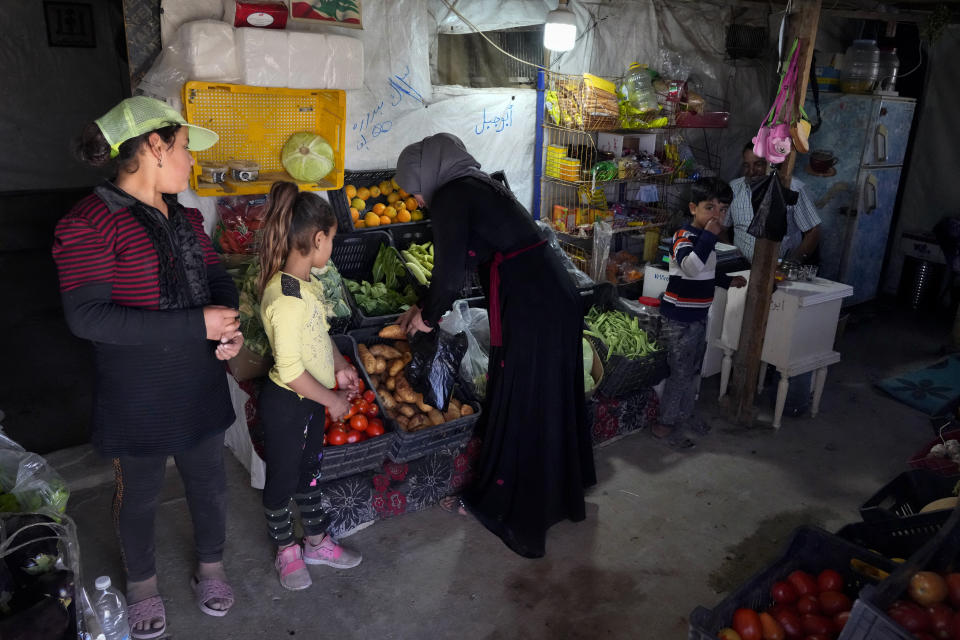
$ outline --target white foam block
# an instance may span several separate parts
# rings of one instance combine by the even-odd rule
[[[296,88],[353,90],[363,87],[363,45],[359,39],[337,35],[290,31],[288,35],[289,39],[290,71],[290,87]]]
[[[242,84],[269,87],[288,87],[290,81],[288,32],[283,30],[248,28],[238,28],[235,32],[236,54]]]
[[[201,80],[234,82],[240,80],[240,73],[235,52],[234,28],[220,21],[202,20],[185,23],[181,26],[179,34],[185,57],[187,77],[191,80]]]

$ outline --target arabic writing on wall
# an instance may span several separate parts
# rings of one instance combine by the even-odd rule
[[[474,133],[479,136],[487,132],[500,133],[513,125],[513,105],[509,104],[503,111],[502,114],[488,116],[488,112],[485,107],[482,112],[481,122],[475,126]]]
[[[402,74],[395,74],[387,81],[391,90],[389,107],[384,101],[380,101],[377,107],[352,125],[352,130],[358,132],[359,139],[355,148],[359,151],[365,150],[369,152],[372,141],[391,132],[393,124],[392,120],[386,117],[388,111],[394,111],[407,99],[423,105],[423,97],[416,88],[412,86],[408,79],[410,75],[409,66],[406,66]]]

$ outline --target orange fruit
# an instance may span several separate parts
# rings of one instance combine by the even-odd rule
[[[391,222],[391,218],[385,215],[381,215],[383,216],[380,216],[380,223],[384,225],[389,225]]]
[[[369,188],[370,196],[373,197],[378,197],[381,195],[381,191],[378,186],[372,186]]]
[[[365,228],[365,223],[363,220],[359,220],[354,223],[355,230],[356,229]]]
[[[359,211],[363,211],[366,207],[365,200],[358,198],[353,198],[351,202],[351,207],[355,208]]]
[[[397,190],[399,189],[399,186],[395,179],[396,178],[391,178],[391,184],[394,189]]]
[[[403,223],[410,222],[412,218],[411,213],[405,210],[401,210],[397,215],[397,223]]]
[[[398,212],[401,210],[405,210],[407,209],[406,202],[402,200],[398,200],[394,205]]]
[[[405,191],[402,189],[398,189],[398,194],[399,192],[400,197],[405,199],[411,195]]]
[[[356,208],[352,207],[350,209],[351,216],[353,221],[356,222],[359,218],[359,212]]]
[[[412,212],[411,217],[413,221],[419,221],[423,220],[424,216],[423,212],[420,210],[414,210],[416,211]]]
[[[383,181],[378,185],[382,195],[388,195],[394,190],[392,184],[388,181]]]
[[[379,226],[380,222],[380,217],[376,214],[372,212],[368,212],[364,219],[366,226]]]
[[[398,212],[396,208],[392,206],[388,206],[383,210],[383,214],[392,219],[398,216]]]
[[[397,202],[400,198],[399,194],[391,192],[387,195],[387,200],[389,204],[393,204]]]
[[[357,190],[357,197],[363,200],[367,200],[371,195],[370,190],[366,187],[362,187]]]
[[[372,211],[378,215],[382,215],[386,206],[382,203],[377,203],[372,207]]]
[[[344,189],[344,192],[348,200],[351,200],[356,197],[357,191],[356,186],[347,184]]]
[[[412,211],[417,209],[418,204],[415,198],[411,197],[407,197],[405,201],[406,207],[408,210]]]

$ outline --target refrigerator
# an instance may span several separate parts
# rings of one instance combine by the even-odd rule
[[[809,168],[810,154],[799,155],[794,173],[802,182],[817,209],[822,221],[820,240],[821,265],[819,275],[825,278],[852,285],[854,294],[845,300],[846,305],[869,301],[876,297],[879,288],[904,158],[910,134],[915,104],[914,99],[868,95],[820,93],[822,125],[809,139],[810,151],[830,151],[837,162],[826,173],[818,173]],[[809,94],[805,107],[807,114],[815,119],[816,109]]]

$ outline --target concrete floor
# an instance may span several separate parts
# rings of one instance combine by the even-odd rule
[[[276,581],[259,505],[259,492],[250,488],[244,469],[228,454],[230,501],[226,563],[239,601],[229,615],[219,620],[203,615],[194,604],[187,582],[191,569],[191,528],[180,482],[174,470],[169,473],[157,522],[159,576],[167,610],[169,638],[262,639],[339,637],[356,638],[686,638],[688,612],[698,604],[712,606],[753,572],[773,560],[795,526],[809,522],[833,530],[858,519],[857,506],[905,467],[908,456],[932,436],[927,417],[875,391],[872,381],[937,359],[948,337],[950,323],[877,306],[874,312],[854,315],[839,346],[845,360],[830,370],[819,418],[786,419],[778,433],[767,427],[747,429],[725,422],[716,401],[717,377],[704,382],[700,408],[716,427],[691,453],[675,453],[640,432],[596,449],[599,483],[588,495],[588,520],[580,524],[562,523],[550,530],[546,559],[526,560],[516,556],[471,518],[453,516],[437,508],[376,523],[347,539],[366,556],[360,567],[347,571],[311,567],[315,583],[307,592],[285,592]],[[80,489],[70,498],[69,513],[77,521],[87,582],[100,574],[121,575],[109,512],[112,489],[107,469],[82,448],[55,453],[51,458]]]

